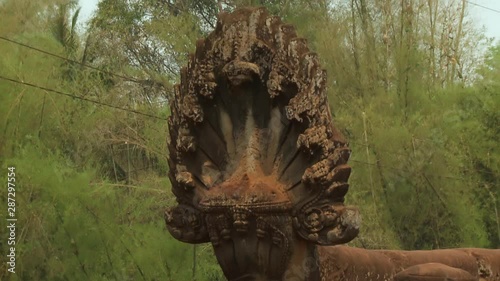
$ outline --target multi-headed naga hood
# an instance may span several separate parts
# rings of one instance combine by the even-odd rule
[[[348,242],[356,236],[358,231],[358,219],[356,210],[343,207],[344,196],[348,190],[348,179],[351,170],[347,163],[350,151],[345,140],[333,124],[326,94],[326,71],[321,68],[316,54],[309,51],[305,39],[297,37],[293,26],[282,23],[279,18],[271,16],[262,8],[247,8],[220,15],[216,28],[207,38],[198,41],[195,54],[190,57],[188,64],[181,72],[181,83],[176,88],[171,104],[169,152],[170,180],[179,205],[166,212],[167,228],[176,239],[191,243],[213,242],[217,255],[232,255],[238,260],[247,255],[245,262],[251,261],[277,278],[283,273],[294,251],[291,240],[300,239],[320,245],[331,245]],[[242,246],[238,244],[242,239],[255,251],[251,253],[237,252]],[[251,270],[242,265],[235,276]],[[265,250],[259,250],[259,244],[269,243]],[[271,265],[273,258],[280,266]],[[220,250],[227,246],[233,250]]]

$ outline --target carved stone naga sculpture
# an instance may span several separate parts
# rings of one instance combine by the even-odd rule
[[[219,263],[228,280],[496,280],[500,280],[500,250],[466,249],[427,251],[373,251],[335,245],[343,244],[355,238],[359,231],[360,223],[357,209],[343,205],[351,169],[347,163],[350,153],[347,143],[333,124],[326,96],[326,72],[320,66],[317,55],[309,51],[305,39],[297,37],[294,28],[269,15],[263,8],[242,8],[230,14],[221,14],[215,29],[208,37],[197,42],[196,52],[181,73],[181,83],[177,86],[171,104],[171,116],[169,120],[169,175],[178,205],[166,211],[165,216],[168,230],[178,240],[189,243],[212,243]]]

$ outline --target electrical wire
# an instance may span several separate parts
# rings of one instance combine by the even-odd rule
[[[4,36],[0,36],[0,40],[2,40],[36,51],[53,57],[67,61],[73,63],[75,63],[88,68],[104,73],[121,78],[125,80],[137,83],[141,83],[142,82],[138,80],[133,78],[118,74],[98,68],[81,62],[64,57],[44,50],[25,44],[5,37]]]
[[[6,77],[0,75],[0,79],[1,79],[15,83],[24,85],[39,89],[50,92],[69,97],[92,103],[103,106],[111,108],[129,112],[149,117],[161,120],[167,120],[169,119],[142,112],[131,109],[121,107],[109,104],[94,100],[66,93],[38,85]]]
[[[469,4],[480,7],[487,10],[495,12],[500,14],[500,10],[493,9],[479,4],[472,2],[466,0],[465,2],[467,2]]]
[[[352,162],[365,165],[374,166],[378,166],[386,168],[407,173],[411,172],[411,171],[407,169],[403,169],[381,164],[379,165],[376,164],[358,160],[350,159],[349,162]],[[428,174],[425,175],[440,178],[450,179],[464,182],[468,182],[470,180],[469,179],[457,177],[450,176],[448,175]],[[475,182],[478,183],[480,182]]]
[[[390,153],[391,155],[395,155],[402,156],[406,158],[410,156],[407,154],[402,153],[395,150],[384,148],[380,148],[378,147],[376,148],[368,144],[358,142],[354,142],[350,141],[347,143],[357,145],[370,148],[375,151],[381,151]],[[476,169],[476,171],[486,174],[496,175],[496,173],[482,169]],[[432,143],[432,141],[431,140],[427,140],[427,141]]]
[[[156,119],[167,121],[168,119],[154,115],[134,110],[116,106],[109,104],[86,98],[66,93],[56,90],[34,84],[6,77],[0,75],[0,79],[23,85],[28,86],[50,92],[69,97],[107,107],[137,114]],[[431,176],[436,177],[458,180],[465,182],[468,179],[454,177],[450,176],[437,175],[431,174]],[[366,165],[377,166],[377,164],[356,160],[351,159],[350,162],[358,163]],[[384,165],[379,165],[382,167],[389,168],[395,170],[406,172],[410,172],[411,171]],[[481,170],[481,172],[491,174],[496,174],[488,171]],[[404,154],[394,152],[389,150],[384,150],[386,151],[400,155]],[[369,145],[358,143],[354,143],[358,145],[368,146]]]
[[[161,120],[168,120],[168,119],[153,115],[134,110],[116,106],[90,99],[66,93],[34,84],[1,76],[0,78],[11,82],[25,85],[43,90],[89,102],[99,105],[133,113]],[[98,68],[75,60],[69,59],[59,55],[35,47],[1,36],[0,39],[47,55],[70,62],[75,63],[94,70],[111,75],[133,82],[142,83],[139,80],[104,70]],[[495,10],[466,0],[467,3],[496,12],[500,13],[500,11]],[[384,149],[380,149],[380,150],[396,154],[402,156],[407,156],[395,151]],[[354,160],[351,161],[368,165],[376,165],[376,164]],[[455,178],[447,176],[443,176],[439,175],[438,177],[440,177],[458,180],[466,180],[459,178]],[[369,145],[355,142],[350,142],[354,144],[369,147]],[[491,172],[482,170],[483,173],[495,174]],[[390,167],[388,168],[404,171],[400,169]]]

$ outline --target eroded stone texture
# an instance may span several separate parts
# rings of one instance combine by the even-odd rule
[[[279,18],[271,16],[262,8],[244,8],[229,14],[221,14],[215,29],[207,38],[198,41],[195,53],[181,72],[181,84],[177,85],[171,103],[171,115],[169,119],[169,176],[178,205],[166,211],[165,218],[168,230],[178,240],[189,243],[212,243],[219,263],[228,280],[473,280],[500,280],[498,276],[500,257],[498,251],[471,249],[424,252],[370,251],[345,247],[326,247],[347,242],[356,236],[359,230],[360,222],[357,210],[342,204],[349,187],[347,182],[352,168],[347,164],[350,153],[347,143],[333,125],[326,95],[326,72],[320,67],[317,55],[309,51],[306,40],[297,36],[292,26],[282,23]]]
[[[320,67],[316,53],[309,51],[305,39],[298,38],[293,27],[270,15],[262,8],[246,8],[227,14],[221,14],[215,29],[208,37],[197,42],[196,52],[181,73],[181,83],[176,88],[171,104],[169,152],[170,180],[179,205],[166,212],[166,223],[171,234],[179,240],[190,243],[211,242],[226,276],[229,280],[283,280],[292,275],[301,277],[295,280],[318,280],[319,270],[301,270],[301,275],[290,271],[290,265],[313,257],[317,251],[314,245],[333,245],[350,241],[357,235],[360,224],[357,209],[344,207],[343,201],[348,189],[347,181],[351,170],[347,163],[350,152],[346,142],[333,125],[326,97],[326,72]]]
[[[444,264],[440,263],[427,263],[425,264],[420,264],[412,266],[398,273],[394,277],[394,281],[433,281],[441,279],[442,280],[473,281],[477,281],[478,279],[466,271],[458,268],[448,266]]]
[[[399,251],[377,250],[368,250],[343,246],[318,247],[322,280],[329,280],[344,281],[353,280],[368,281],[372,280],[415,281],[426,281],[443,280],[456,281],[463,280],[500,281],[500,250],[480,249],[454,249],[423,251]]]

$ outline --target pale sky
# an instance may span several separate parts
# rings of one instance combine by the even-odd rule
[[[500,37],[500,0],[471,0],[468,1],[471,14],[472,18],[479,23],[479,25],[485,27],[486,35],[488,37],[493,37],[497,43],[499,43]],[[480,5],[484,7],[476,6]]]
[[[80,14],[79,17],[80,19],[78,20],[82,23],[85,22],[91,17],[92,13],[96,10],[97,6],[98,0],[79,0],[79,4],[81,8]]]
[[[480,26],[485,26],[486,36],[495,38],[495,41],[499,42],[500,38],[500,0],[467,0],[470,10],[472,18],[477,21]],[[90,17],[97,7],[98,0],[79,0],[79,3],[82,8],[80,16],[80,22],[82,23],[87,21]],[[478,5],[483,6],[483,7],[476,6]],[[438,0],[443,1],[445,0]]]

